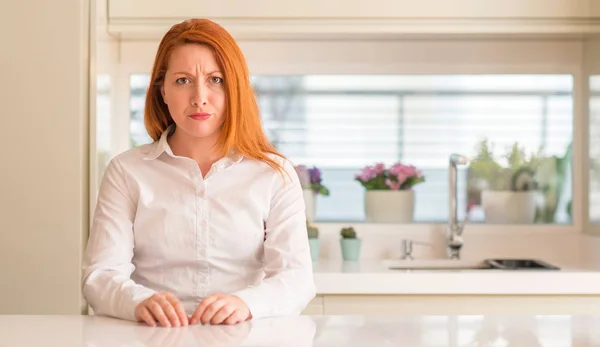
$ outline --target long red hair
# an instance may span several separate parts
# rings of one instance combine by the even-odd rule
[[[247,157],[265,162],[278,171],[282,172],[283,168],[279,163],[270,158],[267,154],[273,154],[284,158],[272,145],[264,133],[261,122],[259,110],[249,78],[249,72],[246,61],[241,50],[231,35],[221,26],[216,23],[206,19],[190,19],[172,26],[160,42],[154,63],[145,102],[144,119],[147,132],[154,141],[158,140],[163,132],[174,122],[162,97],[160,89],[164,81],[170,55],[176,47],[187,44],[199,44],[207,46],[213,51],[216,60],[223,74],[226,99],[225,118],[221,133],[216,145],[224,157],[234,150]]]

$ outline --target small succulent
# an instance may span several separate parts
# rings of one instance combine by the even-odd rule
[[[343,239],[355,239],[356,237],[356,232],[353,227],[345,227],[347,228],[342,228],[340,233]]]
[[[315,239],[319,237],[319,230],[316,226],[312,225],[307,221],[306,222],[307,230],[309,239]]]

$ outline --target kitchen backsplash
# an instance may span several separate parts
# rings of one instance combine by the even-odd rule
[[[539,258],[576,266],[584,260],[595,259],[594,254],[599,253],[597,262],[600,262],[600,253],[594,250],[600,250],[600,242],[591,237],[572,232],[550,232],[546,231],[532,232],[482,233],[469,232],[468,225],[463,236],[465,243],[461,251],[461,258],[474,260],[497,257]],[[420,230],[403,231],[400,226],[394,225],[315,223],[319,230],[320,248],[319,259],[325,261],[341,261],[340,231],[342,227],[353,226],[362,243],[360,255],[360,259],[399,259],[401,255],[402,240],[407,239],[431,244],[427,246],[417,244],[413,245],[413,255],[414,259],[439,258],[446,258],[444,231],[445,226],[440,225],[435,231],[428,230],[424,227]]]

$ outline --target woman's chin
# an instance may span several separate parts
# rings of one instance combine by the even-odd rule
[[[186,131],[191,137],[198,138],[203,138],[216,137],[220,134],[219,133],[218,129],[214,129],[213,127],[199,126],[195,126],[197,127],[192,127]]]

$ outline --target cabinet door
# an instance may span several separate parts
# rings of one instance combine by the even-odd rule
[[[317,296],[310,302],[302,313],[302,315],[323,315],[323,297],[321,296]]]
[[[360,314],[365,315],[429,315],[506,314],[597,314],[600,310],[600,296],[560,296],[556,295],[540,296],[484,295],[452,295],[448,296],[436,295],[328,295],[323,298],[324,315]]]
[[[151,20],[177,20],[194,17],[200,17],[229,20],[257,19],[278,20],[294,19],[301,24],[305,21],[343,19],[347,20],[374,19],[386,20],[395,19],[475,19],[487,20],[492,19],[538,19],[579,18],[592,17],[600,12],[600,6],[597,0],[454,0],[393,0],[370,0],[367,6],[357,0],[306,0],[302,1],[256,0],[250,1],[228,0],[213,1],[203,0],[108,0],[109,23],[113,21],[138,19]]]
[[[230,0],[209,1],[205,0],[108,0],[108,12],[107,29],[110,34],[117,35],[122,39],[160,39],[173,24],[189,18],[208,18],[220,23],[235,37],[249,39],[321,38],[325,35],[346,38],[350,35],[363,34],[383,38],[390,34],[428,35],[433,34],[545,34],[581,34],[590,35],[600,31],[600,26],[592,21],[600,15],[600,1],[596,0],[378,0],[370,0],[367,7],[360,0],[305,0],[301,1],[281,0],[254,0],[250,1]]]

